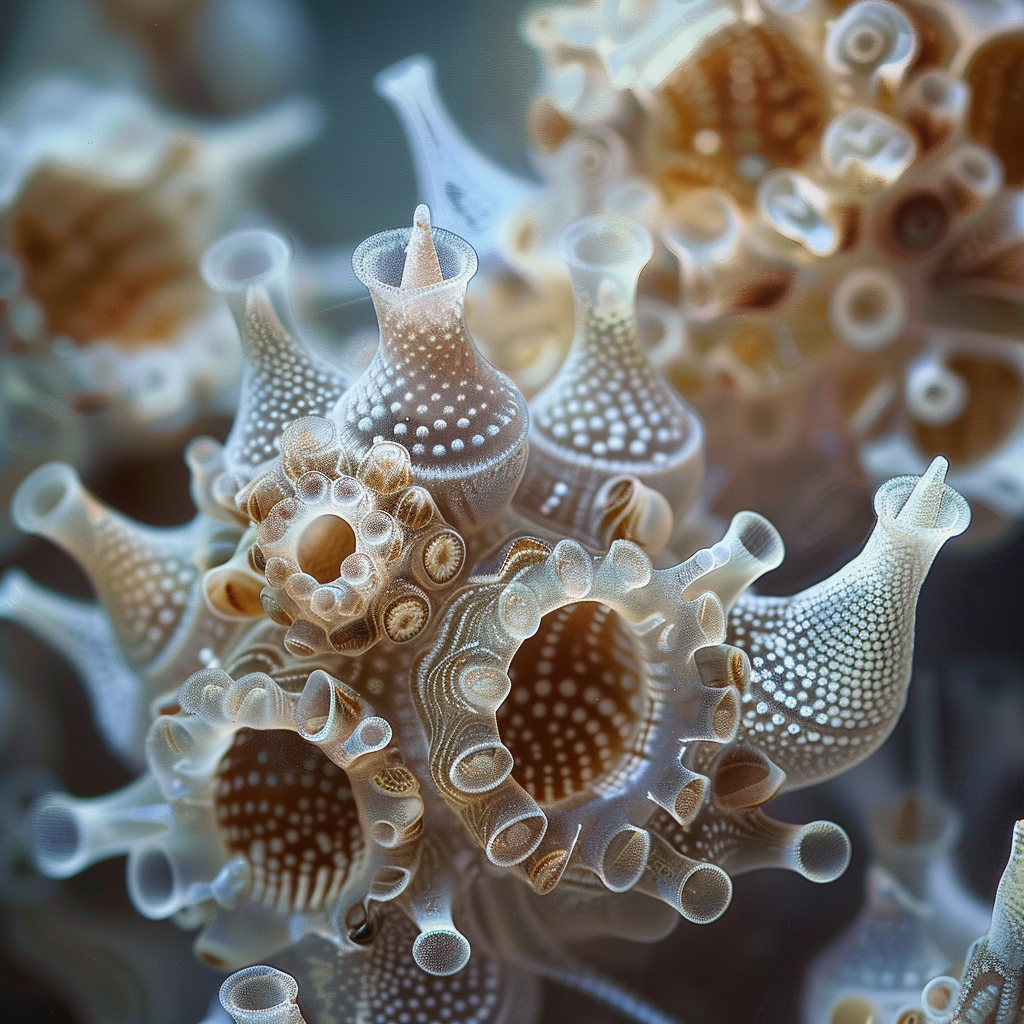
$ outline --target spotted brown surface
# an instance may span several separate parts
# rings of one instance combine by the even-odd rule
[[[545,616],[537,633],[523,643],[509,667],[511,693],[497,713],[500,735],[516,761],[513,776],[542,807],[594,786],[595,782],[610,772],[629,751],[640,726],[643,701],[638,664],[623,626],[611,609],[592,601],[563,606]]]
[[[314,746],[287,730],[256,731],[242,728],[218,766],[214,791],[215,813],[228,851],[247,857],[253,873],[252,900],[280,910],[313,911],[332,904],[364,845],[356,807],[345,773]]]

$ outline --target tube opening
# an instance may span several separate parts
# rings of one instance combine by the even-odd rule
[[[43,873],[50,874],[72,870],[82,854],[83,838],[78,817],[71,808],[60,803],[53,802],[42,805],[31,817],[31,844],[35,860]]]
[[[422,932],[414,941],[412,952],[415,961],[420,968],[429,974],[437,976],[446,976],[458,973],[468,962],[471,951],[469,941],[455,929],[439,929]]]
[[[11,506],[11,516],[16,525],[25,532],[35,532],[57,513],[60,507],[78,487],[78,476],[71,467],[63,463],[50,463],[39,468],[29,475],[18,488]]]
[[[711,719],[712,730],[717,738],[722,742],[727,742],[733,738],[737,731],[741,716],[740,697],[737,691],[731,687],[721,688],[721,694],[712,712]]]
[[[611,837],[602,857],[602,879],[607,887],[615,892],[623,892],[632,888],[640,878],[647,864],[651,846],[651,836],[644,830],[627,826]]]
[[[528,811],[501,825],[487,844],[485,850],[489,860],[498,867],[509,867],[519,863],[535,851],[542,840],[547,827],[547,819],[543,812],[539,810]]]
[[[284,270],[290,261],[291,255],[289,247],[281,237],[270,232],[259,230],[249,230],[232,233],[215,242],[204,254],[201,264],[201,271],[204,279],[211,288],[219,292],[236,292],[264,282]]]
[[[852,273],[842,280],[833,294],[830,306],[830,319],[835,330],[850,347],[862,351],[869,351],[883,347],[893,341],[903,330],[906,320],[906,303],[900,287],[889,275],[871,270],[861,270]]]
[[[639,224],[624,216],[613,214],[596,214],[571,224],[562,234],[559,245],[560,254],[563,260],[571,266],[598,271],[619,267],[627,263],[645,264],[653,255],[653,244],[649,233]]]
[[[129,891],[137,908],[144,916],[156,919],[166,917],[175,911],[174,898],[176,889],[174,866],[166,852],[158,847],[143,851],[129,861]]]
[[[710,864],[700,864],[687,874],[680,887],[678,898],[678,908],[683,917],[694,923],[701,924],[709,923],[719,918],[730,905],[733,889],[731,880],[726,872],[718,866]]]
[[[779,564],[784,556],[784,548],[782,540],[778,532],[772,524],[759,515],[751,513],[741,513],[742,519],[736,532],[737,539],[752,558],[759,562],[773,567]]]
[[[300,570],[316,579],[319,584],[331,583],[340,577],[342,562],[356,551],[356,539],[352,527],[341,517],[331,514],[326,514],[313,519],[304,529],[299,539],[296,555]]]
[[[800,873],[809,880],[820,883],[830,882],[843,875],[850,861],[851,846],[848,836],[840,827],[830,822],[819,821],[808,824],[801,829],[795,844],[794,851]]]
[[[713,190],[697,190],[681,198],[672,208],[673,225],[670,229],[671,239],[684,249],[706,249],[731,244],[737,232],[736,216],[727,197]]]
[[[298,986],[294,978],[271,967],[259,965],[238,972],[227,979],[221,989],[221,1000],[228,1012],[235,1010],[247,1013],[271,1010],[286,1007],[294,1002],[298,992]]]
[[[334,715],[334,688],[327,674],[322,672],[313,672],[307,679],[296,708],[296,723],[302,737],[312,743],[325,738]]]
[[[692,780],[682,787],[675,799],[674,806],[676,817],[680,820],[686,822],[691,821],[696,815],[703,804],[706,794],[707,784],[704,778],[699,777]]]
[[[420,295],[450,287],[455,283],[468,281],[477,270],[478,262],[476,253],[469,243],[450,231],[432,225],[430,235],[441,271],[442,282],[401,289],[407,249],[413,232],[413,228],[400,228],[378,233],[360,243],[353,252],[352,262],[354,274],[370,291],[384,289],[411,295]]]
[[[450,777],[453,784],[463,793],[482,793],[493,789],[504,781],[512,772],[514,765],[512,754],[499,742],[474,745],[460,754],[450,769]]]

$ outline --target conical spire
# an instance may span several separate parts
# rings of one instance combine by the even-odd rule
[[[425,204],[419,204],[415,210],[411,235],[405,250],[405,259],[400,287],[404,290],[442,283],[443,277],[436,249],[432,240],[430,210]]]

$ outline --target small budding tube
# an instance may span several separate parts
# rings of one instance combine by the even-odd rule
[[[305,1024],[305,1019],[296,1002],[298,984],[292,976],[269,966],[257,965],[240,970],[227,978],[220,989],[221,1004],[236,1024]]]

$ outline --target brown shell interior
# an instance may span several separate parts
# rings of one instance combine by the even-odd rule
[[[828,98],[811,63],[783,31],[767,26],[742,25],[723,29],[702,55],[682,63],[656,92],[656,138],[651,158],[663,187],[671,198],[691,188],[711,186],[725,189],[742,202],[752,203],[760,175],[771,169],[800,167],[817,149],[828,115]]]
[[[283,912],[316,911],[330,905],[338,895],[364,845],[357,809],[346,775],[317,748],[289,730],[240,730],[217,768],[214,781],[214,807],[223,840],[230,854],[245,856],[252,870],[252,900]]]
[[[612,773],[636,750],[643,729],[646,700],[643,672],[631,637],[617,615],[608,607],[593,601],[567,605],[544,616],[537,632],[523,643],[510,664],[511,691],[497,713],[499,734],[514,758],[513,778],[543,807],[592,788]]]
[[[198,255],[184,233],[190,210],[186,208],[165,209],[154,199],[153,180],[128,185],[90,172],[43,164],[26,180],[8,217],[8,239],[11,253],[22,270],[25,292],[41,305],[49,334],[68,337],[81,346],[104,338],[133,346],[173,341],[176,330],[206,304],[209,295],[198,272]],[[202,194],[197,191],[185,196],[185,206],[204,202]]]
[[[969,131],[975,140],[993,150],[1003,163],[1006,185],[1014,186],[1024,185],[1024,148],[1020,141],[1020,127],[1024,119],[1024,32],[997,38],[980,48],[964,75],[971,91],[971,103],[968,121]]]

